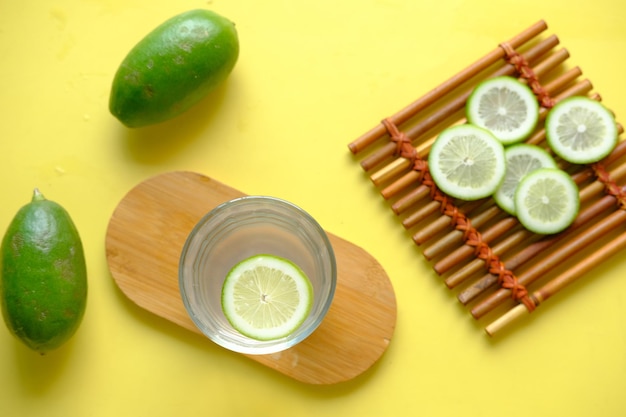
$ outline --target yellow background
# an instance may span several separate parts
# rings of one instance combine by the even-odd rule
[[[0,228],[4,229],[37,185],[48,198],[63,204],[71,214],[83,238],[89,270],[89,301],[83,324],[69,344],[42,358],[15,341],[3,325],[0,329],[0,415],[5,416],[300,416],[626,416],[626,271],[622,253],[540,307],[535,314],[491,340],[436,276],[346,147],[349,142],[464,67],[541,18],[571,53],[568,65],[579,65],[610,108],[626,118],[625,82],[626,8],[621,0],[498,1],[328,0],[175,0],[93,0],[3,1],[0,7]],[[294,381],[241,356],[222,350],[204,339],[139,309],[117,289],[107,269],[104,247],[105,228],[117,203],[130,188],[154,174],[180,169],[201,172],[249,194],[268,194],[291,200],[311,213],[326,229],[366,249],[384,266],[395,288],[398,305],[397,327],[387,352],[370,371],[351,381],[333,386],[309,386]],[[108,113],[108,94],[114,71],[129,49],[156,25],[179,12],[198,7],[210,8],[236,22],[241,42],[241,56],[228,82],[211,98],[180,118],[153,128],[129,131]]]

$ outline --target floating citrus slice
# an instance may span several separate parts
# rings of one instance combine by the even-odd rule
[[[226,277],[222,290],[222,309],[227,319],[236,330],[248,337],[259,340],[272,340],[281,338],[289,335],[301,325],[306,318],[311,308],[313,300],[313,293],[312,286],[308,278],[300,268],[289,260],[271,255],[256,255],[242,261],[233,267]]]

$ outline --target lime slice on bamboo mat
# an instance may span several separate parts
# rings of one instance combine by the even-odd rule
[[[299,327],[308,315],[313,301],[313,291],[312,286],[308,278],[300,268],[289,260],[271,255],[256,255],[242,261],[233,267],[226,277],[222,290],[222,309],[227,319],[236,330],[248,337],[259,340],[273,340],[287,336]]]
[[[534,145],[521,143],[509,146],[505,149],[504,153],[506,161],[506,171],[504,179],[501,185],[493,196],[497,204],[504,210],[510,214],[514,215],[516,214],[514,197],[516,189],[521,179],[534,170],[541,168],[557,168],[556,163],[550,154],[542,148]]]
[[[586,164],[596,162],[609,155],[616,145],[618,138],[617,128],[614,116],[608,109],[599,102],[586,97],[571,97],[560,102],[551,109],[546,119],[546,135],[548,143],[557,155],[569,162],[579,164]]]
[[[515,195],[515,203],[518,219],[523,226],[532,232],[540,234],[553,234],[565,230],[575,219],[579,210],[579,191],[577,185],[565,171],[553,168],[541,168],[530,173],[524,177],[518,186]]]
[[[428,159],[429,169],[435,183],[442,191],[450,196],[465,200],[475,200],[489,196],[495,192],[503,180],[505,172],[505,164],[504,149],[501,143],[487,130],[468,124],[449,127],[441,132],[433,144]]]
[[[539,107],[537,99],[530,88],[513,77],[501,76],[482,81],[472,92],[468,99],[466,107],[466,115],[469,122],[475,125],[489,130],[505,145],[516,143],[522,141],[531,134],[537,123],[539,116]]]

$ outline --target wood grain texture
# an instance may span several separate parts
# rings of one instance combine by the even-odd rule
[[[140,307],[196,333],[200,333],[185,310],[178,288],[178,262],[185,240],[197,222],[210,210],[221,203],[245,194],[199,173],[178,171],[159,175],[142,182],[130,191],[117,206],[109,222],[106,237],[106,257],[112,277],[123,293]],[[299,381],[314,384],[332,384],[352,379],[369,369],[384,353],[394,332],[397,312],[395,294],[389,278],[379,263],[363,249],[339,237],[328,233],[337,258],[338,280],[334,300],[326,318],[317,330],[302,343],[281,353],[268,355],[245,355],[251,359]]]

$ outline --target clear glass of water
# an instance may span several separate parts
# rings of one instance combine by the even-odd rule
[[[288,349],[308,337],[321,323],[330,307],[335,291],[337,275],[334,251],[325,232],[311,216],[299,207],[287,201],[267,196],[246,196],[223,203],[204,216],[190,233],[182,251],[179,264],[179,286],[185,308],[198,329],[216,344],[233,351],[248,354],[269,354]],[[276,340],[260,341],[246,337],[234,329],[223,314],[221,303],[221,293],[224,280],[231,268],[242,260],[258,254],[269,254],[288,259],[300,267],[310,279],[313,288],[314,298],[310,313],[301,326],[288,336]]]

